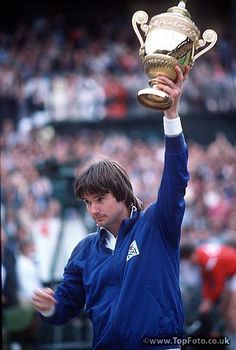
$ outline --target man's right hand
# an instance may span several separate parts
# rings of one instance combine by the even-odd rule
[[[54,292],[52,289],[48,288],[43,288],[41,289],[37,289],[34,294],[32,298],[32,303],[35,309],[40,312],[42,313],[46,313],[53,309],[53,308],[57,301],[55,300],[54,296]]]
[[[177,64],[175,68],[175,69],[177,76],[177,78],[175,82],[174,82],[165,76],[160,75],[155,79],[155,83],[154,87],[155,87],[165,92],[169,95],[172,101],[171,107],[169,109],[165,110],[165,117],[169,119],[173,119],[177,117],[178,115],[178,107],[180,98],[182,93],[183,85],[184,82],[188,77],[189,72],[190,68],[186,66],[184,74],[182,72],[179,66]]]

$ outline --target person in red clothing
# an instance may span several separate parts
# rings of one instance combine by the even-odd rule
[[[236,249],[233,247],[225,245],[213,243],[209,243],[196,247],[191,244],[184,244],[181,248],[181,259],[187,259],[200,267],[202,278],[202,299],[198,310],[200,314],[208,314],[220,301],[221,305],[222,315],[224,318],[226,326],[230,333],[236,335],[236,255]]]

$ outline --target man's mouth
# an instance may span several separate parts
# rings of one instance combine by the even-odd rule
[[[96,222],[101,221],[103,221],[105,218],[105,216],[98,216],[100,217],[96,217],[94,218]]]

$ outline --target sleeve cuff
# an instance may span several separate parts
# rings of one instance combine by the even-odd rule
[[[55,310],[55,305],[53,305],[51,309],[47,311],[43,312],[40,313],[45,317],[50,317],[54,314]]]
[[[169,119],[164,116],[163,118],[164,128],[164,132],[166,136],[173,137],[178,136],[182,131],[182,127],[180,118],[178,115],[177,117],[173,119]]]

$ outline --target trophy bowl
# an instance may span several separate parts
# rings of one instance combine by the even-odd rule
[[[148,25],[148,14],[144,11],[140,10],[134,13],[132,20],[133,28],[140,42],[140,48],[139,52],[144,66],[144,71],[150,80],[148,82],[150,87],[138,91],[138,99],[144,106],[160,110],[165,110],[170,108],[172,102],[170,97],[163,91],[155,87],[155,81],[157,77],[161,75],[167,77],[173,81],[177,79],[177,74],[175,70],[177,64],[184,74],[186,67],[192,67],[195,60],[214,46],[217,40],[217,35],[215,31],[210,29],[205,30],[201,39],[199,30],[191,18],[190,14],[187,9],[184,1],[180,1],[178,5],[168,9],[166,13],[162,13],[151,18]],[[144,32],[145,42],[139,30],[138,25],[140,25],[140,29]],[[209,43],[205,48],[202,47]]]

